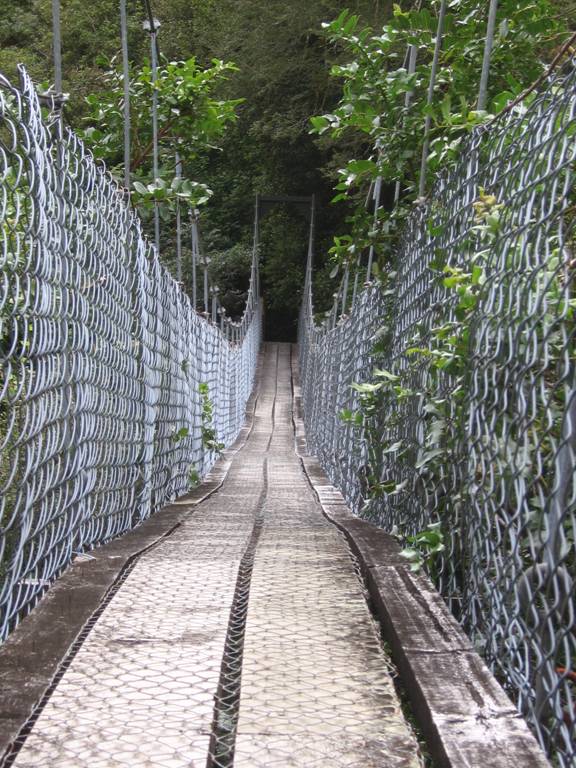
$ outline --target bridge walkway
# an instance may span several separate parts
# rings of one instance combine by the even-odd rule
[[[56,682],[11,763],[18,768],[135,768],[262,767],[337,768],[411,768],[420,765],[416,739],[404,719],[393,683],[393,674],[367,603],[363,584],[343,534],[324,516],[295,451],[292,378],[293,350],[289,344],[266,344],[253,419],[245,444],[234,456],[221,489],[191,510],[180,526],[132,563],[60,669]]]

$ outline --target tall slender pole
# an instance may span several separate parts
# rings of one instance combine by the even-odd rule
[[[55,124],[56,182],[56,193],[61,203],[56,220],[59,255],[66,261],[68,248],[65,230],[70,213],[65,191],[66,158],[63,113],[63,91],[60,0],[52,0],[53,61],[54,73],[54,99],[53,108],[57,119]],[[75,416],[78,402],[82,402],[82,394],[79,390],[81,385],[75,372],[75,354],[71,347],[71,330],[69,325],[67,304],[72,301],[71,294],[76,294],[76,286],[65,289],[62,283],[62,299],[65,303],[61,308],[59,327],[61,338],[61,369],[62,380],[60,406],[60,413],[64,434],[62,448],[64,452],[62,460],[72,467],[77,463],[77,448],[75,438]],[[72,507],[72,515],[82,519],[86,503],[82,500],[77,500]],[[86,481],[86,469],[79,463],[77,476],[74,480],[81,488]],[[83,548],[83,539],[76,539],[76,551],[81,552]],[[80,491],[79,497],[83,500],[83,495]]]
[[[439,15],[436,38],[430,79],[427,98],[427,107],[432,105],[433,99],[443,34],[447,1],[442,0]],[[419,198],[424,197],[426,185],[426,174],[428,161],[430,138],[431,118],[429,113],[425,117],[424,136],[424,142],[422,152],[419,187]]]
[[[416,45],[410,45],[408,51],[408,75],[410,76],[414,74],[416,69],[417,53],[418,49]],[[406,92],[404,102],[404,115],[402,119],[402,125],[404,126],[409,108],[411,104],[414,92],[411,90]],[[396,183],[395,188],[394,203],[397,204],[400,198],[401,186],[400,178]]]
[[[374,225],[373,229],[376,228],[378,217],[378,213],[380,206],[380,202],[382,183],[382,178],[379,176],[376,180],[374,191],[374,212],[373,219]],[[366,280],[369,281],[371,277],[374,253],[374,244],[371,243],[369,251],[367,270]]]
[[[60,4],[60,0],[52,0],[52,13],[53,35],[53,51],[54,73],[54,89],[57,96],[62,96],[62,67],[61,44]]]
[[[315,223],[316,207],[315,196],[314,193],[311,197],[310,223],[308,251],[307,268],[307,277],[311,286],[312,286],[313,260],[315,229]]]
[[[343,280],[342,289],[342,299],[341,310],[340,314],[342,315],[346,312],[348,294],[349,280],[349,266],[350,265],[346,264]]]
[[[181,230],[181,210],[179,201],[177,198],[176,205],[176,255],[177,281],[182,283],[182,253]],[[181,178],[182,174],[182,167],[179,153],[176,150],[175,157],[175,172],[176,178]]]
[[[259,258],[259,230],[260,208],[260,200],[258,192],[255,197],[255,211],[254,222],[253,245],[253,268],[255,271],[255,281],[253,285],[253,289],[255,292],[255,297],[257,300],[260,296]]]
[[[152,17],[144,22],[145,29],[149,29],[150,34],[151,56],[152,86],[152,122],[153,156],[153,170],[154,182],[159,178],[159,155],[158,132],[158,93],[156,88],[158,73],[158,60],[157,31],[159,27],[159,22]],[[154,203],[154,219],[155,241],[156,250],[158,255],[160,254],[160,225],[159,206],[157,202]]]
[[[351,307],[353,307],[355,303],[356,299],[358,286],[359,276],[359,269],[360,265],[359,258],[356,262],[356,266],[354,278],[353,289],[352,294]]]
[[[204,311],[207,316],[209,312],[209,295],[208,272],[208,264],[206,258],[204,258],[203,265],[204,292]]]
[[[120,0],[121,41],[122,49],[123,79],[124,105],[123,103],[124,129],[124,185],[127,190],[130,190],[131,181],[130,176],[130,88],[127,26],[126,0]]]
[[[198,246],[197,226],[196,221],[196,215],[195,211],[190,211],[191,223],[191,239],[192,261],[192,302],[195,310],[197,307],[197,268]]]
[[[477,106],[477,110],[485,110],[487,102],[487,94],[489,74],[494,37],[498,0],[490,0],[489,10],[482,68]]]

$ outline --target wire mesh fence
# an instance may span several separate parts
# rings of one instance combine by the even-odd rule
[[[251,289],[242,322],[232,324],[221,317],[221,327],[197,312],[142,235],[139,221],[115,183],[94,161],[77,137],[40,105],[31,81],[22,69],[19,88],[0,78],[0,219],[2,247],[0,261],[0,640],[77,553],[101,543],[135,526],[172,499],[193,487],[209,470],[222,447],[230,445],[239,432],[253,382],[260,337],[260,311],[255,290]],[[253,286],[257,283],[254,259]]]
[[[309,281],[301,316],[300,333],[303,397],[308,442],[355,511],[403,538],[408,566],[425,567],[557,765],[572,766],[576,758],[576,620],[574,614],[576,491],[576,382],[574,340],[576,321],[574,160],[576,155],[576,67],[571,60],[530,99],[470,135],[455,168],[439,177],[427,202],[414,209],[391,267],[381,284],[370,283],[356,296],[348,313],[315,325]]]

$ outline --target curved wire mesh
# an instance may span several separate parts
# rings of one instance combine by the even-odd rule
[[[115,183],[95,162],[76,136],[42,111],[30,79],[22,69],[19,89],[0,78],[0,640],[76,554],[126,531],[196,484],[218,458],[217,443],[231,445],[242,425],[246,403],[252,388],[260,339],[260,311],[255,289],[251,288],[242,322],[234,325],[234,344],[218,327],[196,311],[143,236],[139,222]],[[257,284],[255,258],[252,285]]]
[[[576,281],[574,163],[576,156],[576,69],[572,60],[540,91],[528,107],[520,106],[467,138],[457,168],[439,177],[428,202],[413,210],[385,289],[371,283],[355,298],[349,313],[318,328],[314,323],[309,280],[300,325],[303,402],[309,447],[319,455],[332,481],[341,488],[354,511],[405,537],[425,531],[428,524],[440,522],[446,551],[427,562],[438,587],[558,765],[570,767],[576,759],[576,623],[574,611],[576,496]],[[371,416],[372,432],[354,422],[360,396],[351,383],[373,381],[375,366],[386,371],[377,381],[394,381],[394,396],[378,396],[378,412]]]

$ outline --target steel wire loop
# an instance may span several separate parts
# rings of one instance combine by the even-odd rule
[[[571,767],[576,759],[576,622],[574,612],[576,497],[576,364],[574,346],[576,323],[576,282],[574,162],[576,155],[576,68],[571,60],[527,104],[517,105],[488,126],[477,128],[465,142],[457,166],[439,177],[427,203],[414,209],[391,265],[385,286],[369,283],[339,319],[335,310],[320,327],[314,322],[310,280],[305,293],[300,326],[303,402],[309,448],[318,454],[333,483],[342,489],[354,510],[404,538],[432,530],[427,526],[439,523],[445,550],[421,555],[439,589],[558,765]],[[378,388],[364,395],[350,387],[353,382],[376,382]]]
[[[231,343],[216,325],[197,312],[144,237],[138,220],[109,174],[97,166],[76,135],[43,115],[31,81],[22,69],[19,88],[0,78],[0,213],[1,231],[0,276],[0,640],[77,553],[90,549],[137,525],[169,501],[189,490],[209,469],[217,458],[220,443],[228,447],[239,433],[253,382],[260,339],[260,310],[255,289],[250,290],[246,310]],[[256,286],[256,259],[252,283]]]

